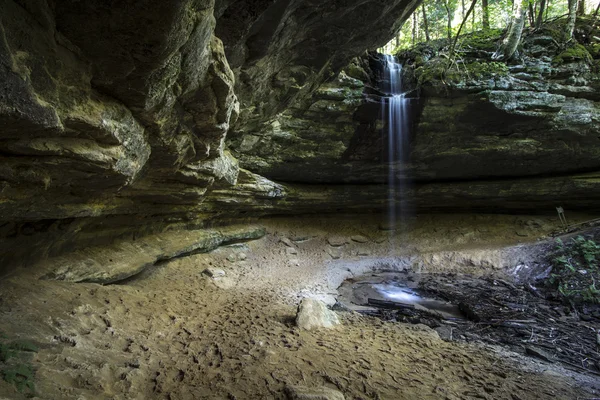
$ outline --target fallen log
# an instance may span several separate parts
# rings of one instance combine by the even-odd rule
[[[368,298],[368,305],[381,308],[392,309],[414,309],[415,307],[414,305],[392,301],[385,300],[381,300],[370,298]]]

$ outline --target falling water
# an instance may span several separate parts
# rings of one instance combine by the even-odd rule
[[[402,65],[398,63],[392,55],[385,55],[384,74],[384,90],[387,96],[383,98],[383,116],[387,129],[386,135],[388,139],[387,158],[389,167],[388,172],[388,223],[390,231],[396,229],[398,223],[403,221],[406,216],[406,207],[401,206],[401,201],[406,190],[405,179],[401,176],[408,148],[409,119],[408,108],[409,102],[402,90]]]

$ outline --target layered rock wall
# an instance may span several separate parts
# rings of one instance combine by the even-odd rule
[[[311,95],[325,79],[335,75],[351,58],[386,41],[419,3],[415,0],[319,2],[307,0],[277,1],[178,0],[169,2],[153,0],[95,1],[0,0],[0,239],[0,261],[17,260],[33,255],[45,255],[69,249],[69,243],[96,244],[120,236],[145,234],[173,227],[196,226],[224,213],[217,207],[203,204],[209,191],[235,187],[239,173],[238,161],[226,150],[225,136],[234,124],[238,132],[249,131],[255,122],[286,108],[289,103]],[[248,190],[254,199],[273,198],[273,183],[244,171],[240,192]]]

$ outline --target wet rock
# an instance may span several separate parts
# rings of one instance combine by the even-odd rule
[[[353,235],[355,236],[351,236],[351,240],[358,243],[366,243],[370,240],[368,238],[362,235]]]
[[[227,274],[226,273],[223,269],[210,267],[211,268],[207,268],[202,272],[203,274],[212,278],[218,278],[223,277]]]
[[[344,395],[340,392],[336,390],[325,387],[321,387],[293,386],[287,386],[285,390],[288,400],[343,400],[345,399]]]
[[[304,298],[299,305],[296,317],[296,324],[299,328],[308,330],[318,328],[330,328],[341,323],[334,311],[329,310],[324,302],[310,298]]]
[[[347,242],[346,238],[339,236],[332,236],[327,239],[327,243],[328,242],[330,246],[337,247],[339,247],[345,245]]]
[[[525,349],[526,353],[527,354],[543,360],[549,362],[553,362],[553,357],[548,353],[536,347],[531,346],[527,346]]]

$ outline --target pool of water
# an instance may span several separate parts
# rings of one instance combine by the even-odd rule
[[[464,319],[463,315],[456,304],[429,296],[418,289],[419,274],[393,273],[386,273],[382,272],[356,277],[345,281],[338,290],[340,294],[337,301],[349,309],[357,311],[374,311],[378,308],[369,304],[369,299],[391,302],[390,304],[396,304],[400,307],[411,307],[417,310],[426,311],[446,320]]]

